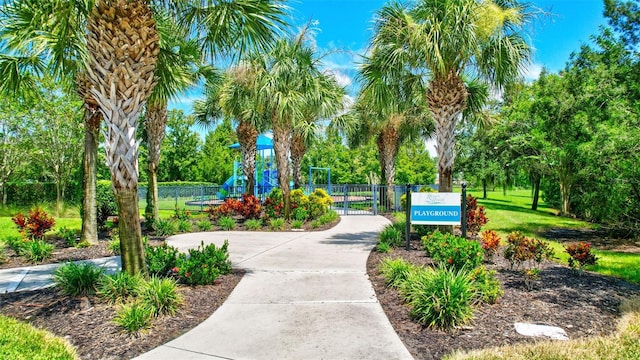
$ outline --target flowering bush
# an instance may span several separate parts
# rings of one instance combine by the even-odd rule
[[[477,235],[480,231],[482,226],[483,226],[489,221],[485,213],[485,209],[483,205],[478,207],[477,203],[477,199],[470,195],[468,195],[466,199],[466,219],[467,231],[472,235]]]
[[[449,234],[444,234],[438,231],[434,231],[431,235],[422,238],[424,248],[428,256],[432,258],[434,261],[444,263],[447,267],[451,267],[455,269],[463,269],[461,268],[473,269],[481,264],[484,254],[483,250],[477,241],[469,240]]]
[[[573,269],[580,268],[580,269],[587,265],[595,265],[598,259],[595,255],[591,253],[591,246],[589,243],[579,242],[579,243],[568,245],[570,246],[565,247],[565,251],[570,255],[568,262],[569,266]]]
[[[332,198],[331,198],[324,189],[317,188],[308,196],[309,204],[309,215],[311,219],[316,219],[326,213],[333,202]]]
[[[491,259],[497,252],[501,240],[499,236],[495,231],[491,230],[486,230],[481,234],[482,246],[484,250],[486,255]]]
[[[45,233],[55,226],[55,220],[39,207],[31,209],[27,218],[21,213],[16,214],[12,219],[12,220],[17,226],[22,235],[34,239],[42,239]]]
[[[554,255],[553,250],[547,242],[533,238],[529,238],[525,236],[520,232],[512,232],[506,237],[507,245],[504,250],[504,256],[509,262],[512,268],[514,267],[519,268],[523,263],[525,267],[525,271],[529,271],[530,269],[539,270],[540,265],[543,261],[552,259]]]

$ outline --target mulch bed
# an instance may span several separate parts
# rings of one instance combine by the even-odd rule
[[[128,334],[118,327],[113,321],[117,307],[107,305],[95,297],[76,297],[62,296],[54,289],[26,292],[0,294],[0,314],[26,321],[37,327],[46,329],[59,336],[67,338],[76,348],[82,359],[130,359],[168,342],[193,328],[209,317],[225,300],[243,276],[243,272],[234,270],[233,274],[220,276],[213,285],[190,287],[181,287],[181,292],[184,298],[184,305],[174,317],[167,316],[154,319],[151,328],[138,334]]]
[[[416,359],[438,359],[458,349],[466,350],[537,341],[533,338],[520,335],[515,332],[514,323],[521,322],[558,326],[564,329],[570,338],[606,335],[615,331],[616,322],[620,315],[619,306],[623,299],[640,295],[640,287],[618,279],[587,272],[580,273],[562,265],[551,263],[543,265],[540,281],[533,290],[527,290],[522,272],[509,270],[508,262],[500,256],[495,256],[493,263],[485,263],[486,268],[496,271],[505,293],[495,305],[482,304],[476,307],[474,319],[470,324],[452,331],[441,331],[424,327],[412,321],[409,315],[409,307],[405,305],[396,290],[386,287],[384,279],[378,272],[380,261],[387,257],[401,257],[416,264],[430,265],[431,261],[420,248],[419,240],[415,239],[410,242],[412,250],[396,249],[387,254],[372,252],[368,259],[367,270],[378,298],[391,323],[405,345]]]

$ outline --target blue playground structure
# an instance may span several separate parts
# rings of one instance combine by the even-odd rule
[[[256,142],[258,158],[256,162],[255,174],[254,195],[259,196],[263,194],[268,194],[273,188],[278,186],[277,177],[277,170],[274,163],[273,143],[272,139],[264,135],[259,135]],[[246,184],[246,178],[243,173],[242,162],[235,160],[233,175],[222,184],[222,189],[216,195],[221,200],[227,197],[239,197],[244,191]],[[240,144],[236,143],[229,146],[229,148],[236,149],[240,149]]]

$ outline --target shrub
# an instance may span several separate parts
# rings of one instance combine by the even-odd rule
[[[190,249],[188,255],[180,254],[176,265],[178,274],[182,282],[192,285],[203,285],[212,284],[219,275],[223,274],[227,274],[231,272],[231,263],[228,258],[229,257],[228,248],[228,241],[225,240],[223,247],[217,248],[213,243],[206,246],[202,243],[197,249]]]
[[[141,330],[149,327],[155,310],[147,304],[142,302],[132,302],[134,303],[124,304],[117,310],[114,322],[130,333],[135,333]]]
[[[174,208],[174,214],[173,218],[177,220],[181,220],[185,221],[189,220],[191,215],[189,211],[187,209],[183,208],[178,208],[177,205]]]
[[[571,244],[565,247],[565,251],[569,254],[568,265],[573,269],[580,268],[581,270],[584,266],[591,265],[595,265],[598,259],[595,255],[591,253],[591,245],[588,243],[580,242],[575,244]]]
[[[483,250],[477,241],[469,240],[449,234],[444,234],[438,231],[434,231],[430,236],[422,237],[423,246],[428,256],[438,263],[443,263],[447,266],[456,269],[473,269],[481,264],[484,256]]]
[[[169,236],[174,235],[177,231],[177,225],[175,221],[169,220],[160,219],[153,224],[153,225],[156,235],[161,236]]]
[[[265,213],[265,218],[269,219],[276,218],[283,216],[284,210],[284,197],[282,192],[280,188],[273,188],[265,200],[263,205]]]
[[[211,230],[213,226],[211,222],[208,220],[202,220],[197,223],[197,226],[200,231],[209,231]]]
[[[73,247],[77,245],[77,231],[72,229],[69,229],[65,227],[61,227],[58,231],[58,237],[65,241],[65,242],[69,247]]]
[[[304,223],[304,221],[302,220],[292,220],[291,225],[292,228],[295,229],[301,229]]]
[[[482,301],[489,304],[494,304],[504,293],[501,287],[500,281],[495,277],[496,271],[492,270],[488,271],[483,265],[475,269],[470,273],[473,281],[473,285]]]
[[[245,219],[255,219],[259,218],[262,212],[262,206],[260,205],[260,201],[256,196],[247,194],[242,194],[242,207],[240,213]]]
[[[333,202],[332,198],[331,198],[324,189],[317,188],[308,196],[309,202],[309,206],[310,218],[315,219],[326,213]]]
[[[115,238],[110,239],[107,246],[110,252],[114,254],[115,255],[120,255],[121,253],[120,241],[119,237],[115,237]]]
[[[33,240],[25,242],[22,248],[21,253],[26,259],[28,261],[34,264],[41,262],[51,257],[55,248],[55,246],[46,242],[42,240]]]
[[[179,294],[176,281],[172,279],[166,278],[151,277],[148,282],[143,282],[137,290],[139,299],[145,304],[152,308],[154,316],[164,315],[165,314],[174,315],[175,313],[183,302],[183,297]]]
[[[118,214],[118,209],[116,200],[113,191],[111,187],[110,181],[98,181],[96,189],[97,211],[97,220],[99,228],[104,228],[109,217],[113,216]]]
[[[19,236],[9,236],[4,239],[4,241],[17,255],[21,255],[24,247],[27,241],[23,238]]]
[[[245,222],[245,226],[250,230],[254,231],[259,230],[262,228],[263,223],[262,219],[250,219]]]
[[[270,219],[269,222],[269,227],[270,229],[275,231],[280,230],[284,230],[285,226],[285,220],[282,218],[276,218],[274,219]]]
[[[322,226],[323,225],[320,221],[316,219],[317,220],[313,220],[310,224],[310,225],[312,229],[316,229]]]
[[[140,276],[132,275],[126,272],[119,272],[114,274],[100,277],[97,284],[97,294],[111,304],[118,302],[124,302],[137,295],[137,290],[144,280]]]
[[[380,240],[376,246],[376,251],[380,252],[381,253],[386,253],[390,252],[391,248],[391,247],[388,243],[382,242]]]
[[[400,288],[405,281],[410,277],[412,273],[416,272],[419,268],[407,261],[401,258],[394,259],[386,258],[382,260],[380,267],[380,272],[384,277],[388,286]]]
[[[60,289],[63,294],[74,296],[82,295],[83,296],[94,294],[97,289],[98,281],[103,273],[103,269],[91,263],[77,263],[69,262],[55,269],[53,276],[54,282]]]
[[[231,198],[226,198],[223,204],[216,207],[211,207],[206,211],[211,219],[218,219],[222,217],[230,217],[234,215],[242,213],[243,205],[239,200]]]
[[[535,269],[539,271],[540,264],[544,261],[553,258],[554,254],[553,250],[547,242],[533,238],[529,238],[525,236],[520,232],[513,232],[506,236],[507,244],[502,255],[509,261],[511,269],[518,268],[523,264],[525,267],[525,271]]]
[[[434,271],[423,270],[418,272],[405,281],[401,288],[401,292],[411,308],[410,315],[419,323],[426,326],[444,329],[450,329],[463,324],[473,318],[473,310],[472,305],[476,296],[471,277],[467,271],[442,266]]]
[[[292,210],[292,218],[296,220],[303,221],[305,221],[309,216],[309,212],[305,208],[299,207]]]
[[[470,195],[468,195],[466,199],[466,218],[467,230],[470,234],[476,236],[480,231],[482,226],[484,226],[488,222],[488,218],[486,217],[484,205],[478,207],[477,203],[477,199]]]
[[[379,233],[379,241],[382,243],[386,243],[392,247],[396,247],[401,246],[402,242],[402,232],[393,225],[388,225]]]
[[[148,273],[152,276],[161,277],[166,277],[172,275],[172,269],[177,266],[178,258],[178,251],[175,247],[169,246],[164,242],[162,245],[154,247],[147,245],[145,248],[145,260]]]
[[[339,218],[339,215],[334,211],[329,211],[317,218],[317,222],[318,220],[322,226],[323,225],[331,223],[335,221]]]
[[[292,214],[293,219],[298,220],[308,220],[310,212],[309,209],[309,199],[304,193],[301,189],[293,189],[290,194]]]
[[[236,221],[232,217],[224,216],[218,220],[218,226],[223,230],[227,231],[235,229],[236,225]]]
[[[51,229],[55,224],[55,220],[39,207],[35,207],[30,210],[27,218],[21,213],[16,214],[12,219],[12,220],[17,226],[21,234],[32,239],[42,239],[45,233]]]
[[[486,254],[490,259],[496,254],[500,244],[501,240],[499,236],[495,231],[491,230],[486,231],[482,232],[481,237],[482,242],[482,246]]]
[[[180,219],[178,220],[177,221],[177,231],[181,233],[183,233],[190,232],[192,229],[192,223],[188,220]]]

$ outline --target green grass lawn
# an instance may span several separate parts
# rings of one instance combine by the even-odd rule
[[[540,204],[538,211],[531,210],[532,199],[530,190],[509,190],[505,196],[501,191],[488,192],[488,199],[482,199],[482,192],[478,190],[471,190],[467,192],[478,199],[478,204],[485,206],[486,214],[489,220],[482,230],[496,230],[502,237],[513,231],[522,231],[525,235],[545,239],[539,234],[553,228],[595,228],[593,224],[578,220],[555,215],[557,211],[550,208],[543,203]],[[587,267],[588,270],[611,276],[619,277],[628,281],[640,284],[640,254],[634,254],[610,251],[598,250],[593,251],[599,259],[597,265]],[[564,250],[563,245],[554,241],[550,241],[558,261],[566,264],[568,256]]]

